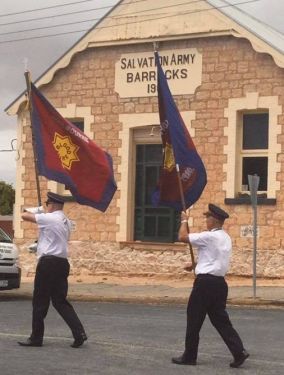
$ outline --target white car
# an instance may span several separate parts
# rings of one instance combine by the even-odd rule
[[[18,264],[18,254],[19,254],[17,246],[13,242],[11,238],[0,228],[0,290],[5,290],[12,289],[20,287],[21,275],[21,270]]]

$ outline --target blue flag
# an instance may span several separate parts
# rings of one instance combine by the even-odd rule
[[[161,205],[172,207],[180,211],[184,209],[182,202],[179,186],[176,165],[180,166],[179,167],[182,187],[186,208],[188,208],[198,200],[207,182],[206,170],[180,114],[169,89],[166,77],[161,66],[158,52],[155,52],[155,57],[157,68],[157,77],[158,93],[159,111],[163,152],[163,162],[158,185],[152,196],[152,201],[155,206]]]

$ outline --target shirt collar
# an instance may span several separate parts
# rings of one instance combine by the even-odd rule
[[[215,228],[211,229],[211,233],[212,232],[220,230],[223,230],[223,228],[221,227],[219,228]]]

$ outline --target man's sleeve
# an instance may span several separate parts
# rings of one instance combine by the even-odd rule
[[[35,218],[37,223],[39,227],[39,228],[43,228],[50,224],[52,221],[50,215],[47,213],[42,213],[40,214],[35,214]]]
[[[204,231],[206,232],[196,233],[189,233],[189,240],[192,245],[195,246],[199,247],[200,246],[205,245],[208,239],[208,232]]]

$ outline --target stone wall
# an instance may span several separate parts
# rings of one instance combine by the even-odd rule
[[[190,262],[190,258],[189,251],[186,247],[181,245],[179,249],[172,250],[166,246],[160,246],[160,250],[154,249],[150,250],[136,249],[126,245],[122,248],[116,243],[103,242],[105,243],[92,242],[72,241],[69,247],[69,259],[71,266],[71,273],[77,276],[108,275],[125,277],[123,276],[153,276],[179,279],[184,274],[183,267],[184,264]],[[279,251],[270,250],[257,252],[257,276],[264,278],[284,278],[284,249]],[[234,248],[232,257],[230,270],[227,274],[237,276],[251,276],[253,271],[253,253],[251,249],[238,249]],[[23,276],[29,276],[34,274],[36,263],[36,255],[28,253],[26,244],[21,245],[21,261]]]

